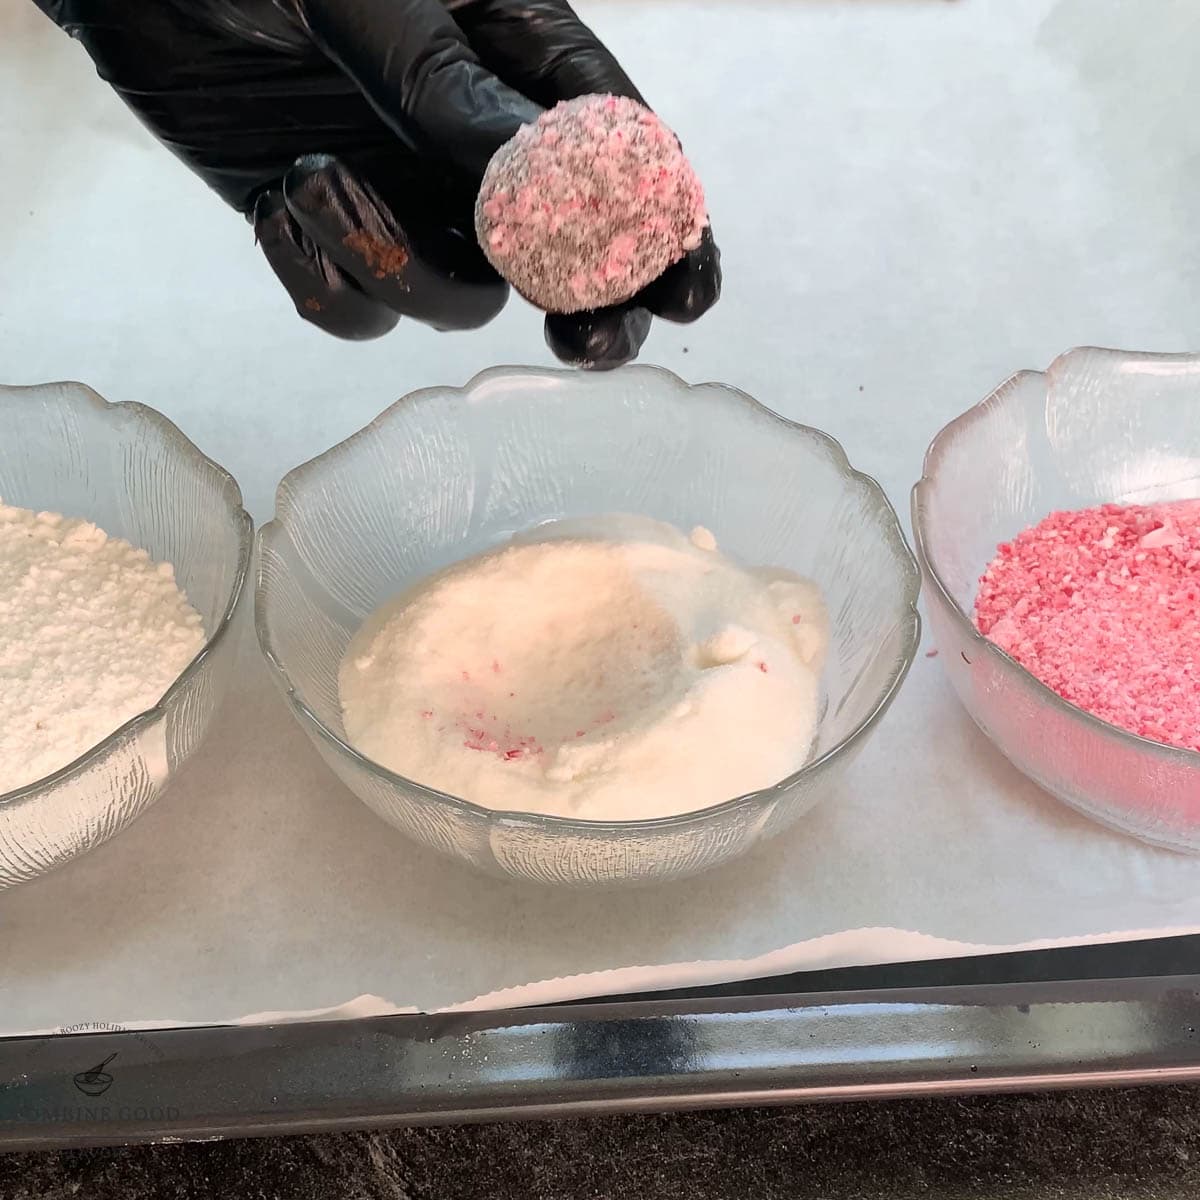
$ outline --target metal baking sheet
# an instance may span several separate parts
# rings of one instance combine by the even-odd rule
[[[964,960],[826,972],[707,989],[698,994],[597,1000],[593,1003],[444,1016],[403,1016],[276,1026],[95,1033],[0,1042],[0,1148],[12,1150],[139,1142],[163,1142],[394,1125],[986,1091],[1123,1085],[1200,1079],[1200,937]],[[100,1063],[108,1085],[95,1094]]]
[[[1190,206],[1200,180],[1197,131],[1179,91],[1200,46],[1200,16],[1191,0],[1161,0],[1152,17],[1120,0],[1017,0],[963,4],[720,0],[701,6],[581,2],[659,109],[675,114],[707,183],[728,270],[725,301],[700,327],[657,329],[646,356],[689,378],[722,378],[843,439],[855,461],[902,501],[933,430],[1019,366],[1041,366],[1075,343],[1177,351],[1194,338],[1199,290]],[[0,1133],[10,1147],[191,1137],[389,1122],[986,1087],[1018,1087],[1190,1077],[1194,1071],[1196,941],[1182,939],[1107,948],[751,981],[691,994],[512,1012],[236,1028],[94,1033],[0,1041]],[[0,111],[23,115],[0,125],[0,149],[16,186],[0,194],[0,359],[6,383],[80,377],[113,399],[136,399],[164,409],[241,480],[256,517],[269,515],[273,484],[285,470],[352,432],[407,389],[466,378],[481,367],[538,353],[538,319],[518,305],[471,338],[440,338],[409,325],[373,346],[334,345],[301,326],[248,242],[247,230],[143,133],[94,78],[80,50],[22,0],[0,0]]]

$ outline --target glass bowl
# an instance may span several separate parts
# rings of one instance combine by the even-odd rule
[[[208,641],[154,708],[133,718],[75,761],[47,777],[0,796],[0,887],[28,880],[83,853],[120,832],[155,801],[170,778],[200,745],[227,685],[236,648],[229,630],[247,575],[253,543],[251,524],[235,480],[201,453],[169,420],[141,404],[110,404],[80,383],[60,383],[33,387],[0,387],[0,496],[8,504],[85,518],[175,567],[177,579],[204,622]]]
[[[923,476],[913,492],[913,521],[918,551],[927,582],[926,601],[941,660],[961,701],[978,726],[1012,763],[1047,791],[1091,818],[1153,844],[1200,853],[1200,754],[1151,742],[1107,723],[1066,702],[979,633],[971,620],[979,578],[999,546],[1055,510],[1083,508],[1103,503],[1143,503],[1200,497],[1200,356],[1141,354],[1078,348],[1060,357],[1045,373],[1022,371],[938,434],[927,453]]]
[[[261,530],[256,621],[260,644],[293,711],[337,776],[381,817],[423,844],[497,874],[546,884],[616,884],[686,876],[723,863],[793,823],[813,806],[832,777],[842,772],[899,689],[919,642],[919,573],[892,508],[878,484],[851,469],[841,448],[826,435],[785,420],[733,389],[714,384],[691,387],[662,369],[635,367],[606,375],[518,368],[488,370],[463,388],[434,388],[405,397],[354,437],[287,475],[278,489],[276,519]],[[617,511],[642,513],[688,529],[700,523],[713,530],[721,546],[749,564],[786,566],[816,580],[825,592],[833,628],[817,742],[809,765],[773,787],[691,813],[641,821],[605,822],[490,810],[395,775],[355,751],[345,737],[337,689],[338,665],[350,637],[373,608],[421,578],[542,521]]]

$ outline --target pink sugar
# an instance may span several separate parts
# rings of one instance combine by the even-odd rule
[[[1001,547],[981,579],[975,612],[978,629],[1061,697],[1110,723],[1157,742],[1200,751],[1200,500],[1147,506],[1104,506],[1080,511],[1055,513]]]
[[[702,187],[673,134],[649,109],[628,98],[594,95],[563,102],[523,128],[496,153],[485,172],[476,205],[476,232],[481,246],[492,265],[528,300],[549,312],[571,313],[619,303],[634,295],[699,244],[708,220]]]

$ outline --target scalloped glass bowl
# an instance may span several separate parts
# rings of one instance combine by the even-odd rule
[[[1136,354],[1082,348],[1063,355],[1044,373],[1022,371],[938,434],[928,451],[923,476],[913,493],[913,525],[927,585],[926,601],[941,660],[965,709],[1005,756],[1040,786],[1087,816],[1153,844],[1200,853],[1200,754],[1150,742],[1102,721],[1067,703],[980,634],[971,620],[978,580],[999,545],[1055,510],[1084,508],[1102,503],[1143,503],[1200,497],[1200,356]]]
[[[0,387],[0,495],[7,504],[83,517],[176,567],[176,577],[204,621],[208,642],[153,709],[137,716],[72,763],[47,778],[0,796],[0,888],[28,880],[76,857],[120,832],[155,801],[174,773],[196,750],[225,691],[236,650],[230,628],[248,572],[254,537],[237,484],[159,413],[138,404],[110,404],[81,384],[61,383],[32,387]]]
[[[260,643],[293,711],[332,770],[376,813],[420,843],[502,876],[553,884],[617,884],[686,876],[725,862],[799,819],[850,761],[899,688],[917,647],[919,574],[892,509],[877,483],[851,470],[840,447],[827,436],[784,420],[735,390],[711,383],[691,388],[664,370],[636,367],[605,375],[517,368],[488,371],[463,388],[434,388],[405,397],[357,435],[288,475],[278,488],[276,519],[261,530],[256,620]],[[695,812],[653,820],[613,823],[488,810],[395,775],[358,754],[345,739],[337,690],[338,664],[350,638],[373,608],[422,577],[547,519],[612,512],[639,512],[687,528],[706,524],[726,549],[748,563],[786,566],[810,576],[824,588],[834,625],[821,723],[810,765],[776,786]]]

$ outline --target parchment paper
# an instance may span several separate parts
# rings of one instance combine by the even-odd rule
[[[157,806],[120,838],[48,877],[0,894],[0,1034],[52,1030],[82,1022],[151,1026],[525,1002],[813,968],[1200,930],[1200,862],[1138,845],[1076,817],[1026,783],[973,730],[943,685],[937,660],[920,657],[902,696],[842,787],[788,835],[741,862],[692,882],[624,895],[550,892],[494,882],[412,847],[340,786],[294,726],[247,643],[241,680],[208,745]],[[1194,344],[1200,324],[1200,264],[1192,212],[1200,175],[1187,103],[1173,93],[1200,49],[1200,14],[1175,0],[1155,5],[1153,54],[1138,56],[1145,17],[1117,0],[983,0],[966,4],[714,0],[708,5],[600,1],[580,5],[682,136],[706,183],[728,275],[723,304],[699,327],[657,329],[644,355],[693,380],[719,378],[842,438],[854,464],[878,476],[902,511],[930,435],[1016,368],[1041,366],[1075,343],[1177,351]],[[515,302],[492,327],[466,337],[440,337],[409,324],[373,345],[338,344],[298,322],[240,222],[151,140],[95,79],[81,51],[22,0],[0,0],[0,114],[0,151],[10,184],[0,191],[0,378],[15,384],[78,377],[109,397],[155,404],[238,477],[259,520],[282,473],[354,431],[408,389],[464,379],[494,362],[546,362],[536,315]]]
[[[960,715],[932,660],[921,659],[908,689],[846,782],[794,831],[740,862],[691,882],[631,893],[571,893],[500,883],[419,850],[376,818],[326,771],[248,653],[244,692],[228,709],[210,747],[155,808],[124,835],[62,871],[0,895],[4,926],[3,1033],[57,1028],[85,1020],[147,1025],[276,1018],[372,996],[357,1012],[527,1002],[719,980],[811,967],[873,963],[1059,942],[1112,940],[1143,931],[1200,931],[1200,861],[1142,847],[1076,817],[1020,779]]]

